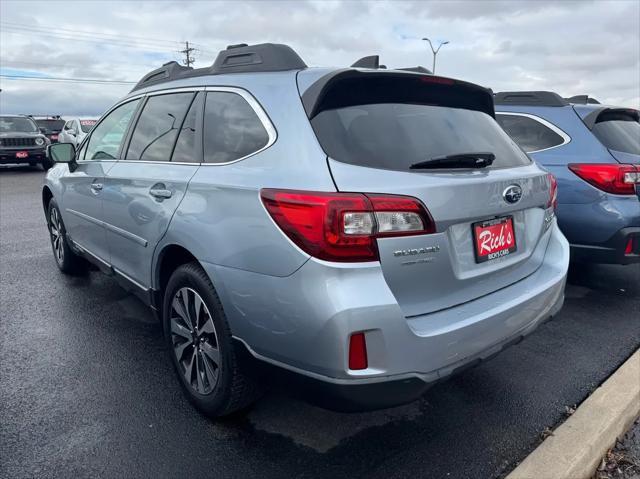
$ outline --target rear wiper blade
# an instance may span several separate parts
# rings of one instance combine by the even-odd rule
[[[483,168],[491,165],[495,159],[495,154],[488,152],[479,152],[475,153],[464,153],[437,157],[410,165],[410,169],[464,168]]]

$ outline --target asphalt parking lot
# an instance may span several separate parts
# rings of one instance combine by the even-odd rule
[[[80,278],[67,278],[57,271],[50,247],[40,200],[40,186],[44,172],[26,168],[2,168],[0,176],[0,477],[186,477],[363,477],[372,478],[405,477],[500,478],[538,444],[541,431],[562,421],[566,407],[579,403],[640,345],[640,267],[591,266],[572,269],[564,310],[527,339],[495,359],[431,390],[420,401],[395,409],[363,414],[337,414],[312,407],[277,393],[269,393],[247,416],[214,423],[199,415],[183,397],[163,347],[160,327],[143,305],[102,274],[93,271]]]

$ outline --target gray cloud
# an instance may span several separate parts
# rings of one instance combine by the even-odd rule
[[[2,69],[38,71],[45,75],[137,81],[146,72],[168,60],[181,58],[179,41],[188,40],[197,44],[197,67],[212,63],[217,51],[232,43],[273,41],[288,43],[297,50],[309,65],[346,66],[365,54],[380,54],[382,62],[392,67],[422,65],[431,66],[431,53],[420,39],[424,36],[451,41],[438,56],[438,73],[480,83],[496,90],[531,89],[552,89],[564,95],[587,93],[610,103],[640,107],[640,3],[635,0],[575,1],[530,0],[462,1],[315,1],[200,2],[154,1],[140,2],[79,2],[73,16],[68,14],[69,1],[29,2],[26,10],[24,2],[0,1],[0,16],[4,22],[51,27],[51,32],[60,36],[68,30],[122,34],[113,46],[104,36],[86,37],[87,41],[48,37],[35,32],[18,34],[2,27],[0,51]],[[0,111],[98,114],[129,90],[129,86],[50,83],[1,79]]]

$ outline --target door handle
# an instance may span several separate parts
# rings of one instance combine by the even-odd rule
[[[94,194],[98,194],[103,188],[103,184],[101,183],[92,183],[90,187],[92,191]]]
[[[172,194],[172,192],[164,187],[164,185],[158,185],[153,187],[149,190],[149,194],[158,200],[162,200],[166,199],[171,198]]]

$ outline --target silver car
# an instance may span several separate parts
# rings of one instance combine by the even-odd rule
[[[196,406],[210,416],[222,416],[250,405],[266,385],[279,384],[325,407],[342,410],[363,410],[387,407],[415,400],[432,384],[496,354],[524,337],[561,309],[570,249],[555,220],[556,185],[554,178],[531,161],[496,124],[491,91],[467,82],[410,71],[380,69],[372,56],[344,69],[310,68],[285,44],[230,45],[209,68],[193,69],[170,63],[146,75],[123,100],[106,112],[77,150],[70,144],[51,145],[48,155],[58,163],[47,175],[42,194],[55,259],[63,273],[75,273],[89,261],[117,279],[153,309],[163,323],[167,347],[184,391]]]

